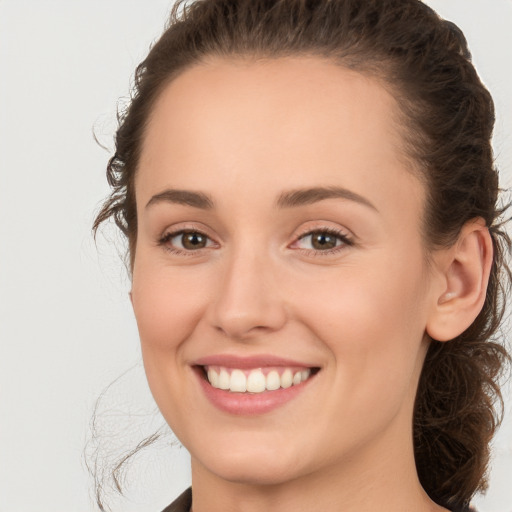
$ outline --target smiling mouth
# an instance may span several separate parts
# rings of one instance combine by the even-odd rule
[[[210,384],[214,388],[227,391],[233,393],[252,393],[252,394],[275,391],[281,389],[286,389],[293,386],[297,386],[307,381],[319,371],[319,368],[283,367],[270,367],[247,369],[230,368],[221,366],[211,365],[206,366],[200,366],[203,376]]]

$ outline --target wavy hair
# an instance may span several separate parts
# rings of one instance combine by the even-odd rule
[[[493,100],[475,70],[464,35],[456,25],[443,19],[419,0],[197,0],[193,2],[177,0],[165,31],[136,70],[133,93],[129,106],[119,114],[115,153],[108,163],[107,178],[112,190],[95,220],[94,231],[106,220],[113,219],[128,240],[131,265],[136,255],[137,221],[134,184],[145,128],[155,102],[163,88],[179,74],[211,57],[236,58],[278,58],[303,55],[320,57],[377,79],[391,92],[397,101],[406,151],[427,191],[427,202],[423,223],[424,240],[427,251],[453,244],[466,221],[479,217],[484,219],[493,239],[494,257],[484,306],[472,325],[458,337],[446,343],[431,340],[418,387],[413,422],[415,460],[421,484],[435,502],[450,509],[465,508],[476,491],[485,491],[490,441],[501,419],[502,403],[499,380],[509,356],[498,337],[511,275],[506,259],[512,245],[504,227],[505,205],[499,205],[498,173],[495,165],[491,143],[495,117]]]

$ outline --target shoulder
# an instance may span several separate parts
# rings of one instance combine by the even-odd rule
[[[161,512],[189,512],[192,504],[192,493],[191,488],[188,488],[174,501]]]

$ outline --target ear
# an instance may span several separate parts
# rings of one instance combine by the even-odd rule
[[[485,300],[487,287],[493,256],[493,246],[491,237],[483,219],[477,218],[465,224],[455,244],[434,256],[436,260],[436,270],[439,274],[439,286],[433,292],[433,303],[428,320],[426,330],[430,337],[439,341],[449,341],[464,332],[473,322],[482,309]]]

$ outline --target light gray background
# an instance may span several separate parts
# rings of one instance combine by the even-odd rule
[[[152,41],[161,33],[171,0],[0,0],[0,512],[58,511],[83,512],[96,510],[89,496],[89,482],[82,457],[94,401],[111,381],[128,369],[137,365],[113,385],[101,406],[100,425],[105,445],[117,453],[139,441],[160,420],[155,417],[142,373],[136,329],[128,299],[129,282],[113,243],[100,237],[96,248],[89,229],[99,202],[108,192],[103,173],[109,153],[93,142],[93,127],[100,141],[111,149],[117,99],[128,94],[130,77]],[[465,30],[479,72],[495,97],[498,113],[495,148],[504,187],[512,184],[512,0],[432,0],[428,3]],[[115,501],[115,511],[160,511],[190,480],[185,450],[164,450],[167,439],[138,459],[128,476],[132,486],[126,501]],[[489,495],[476,501],[481,512],[512,512],[512,403],[507,398],[507,420],[496,439]],[[107,231],[106,236],[115,239],[115,231]]]

